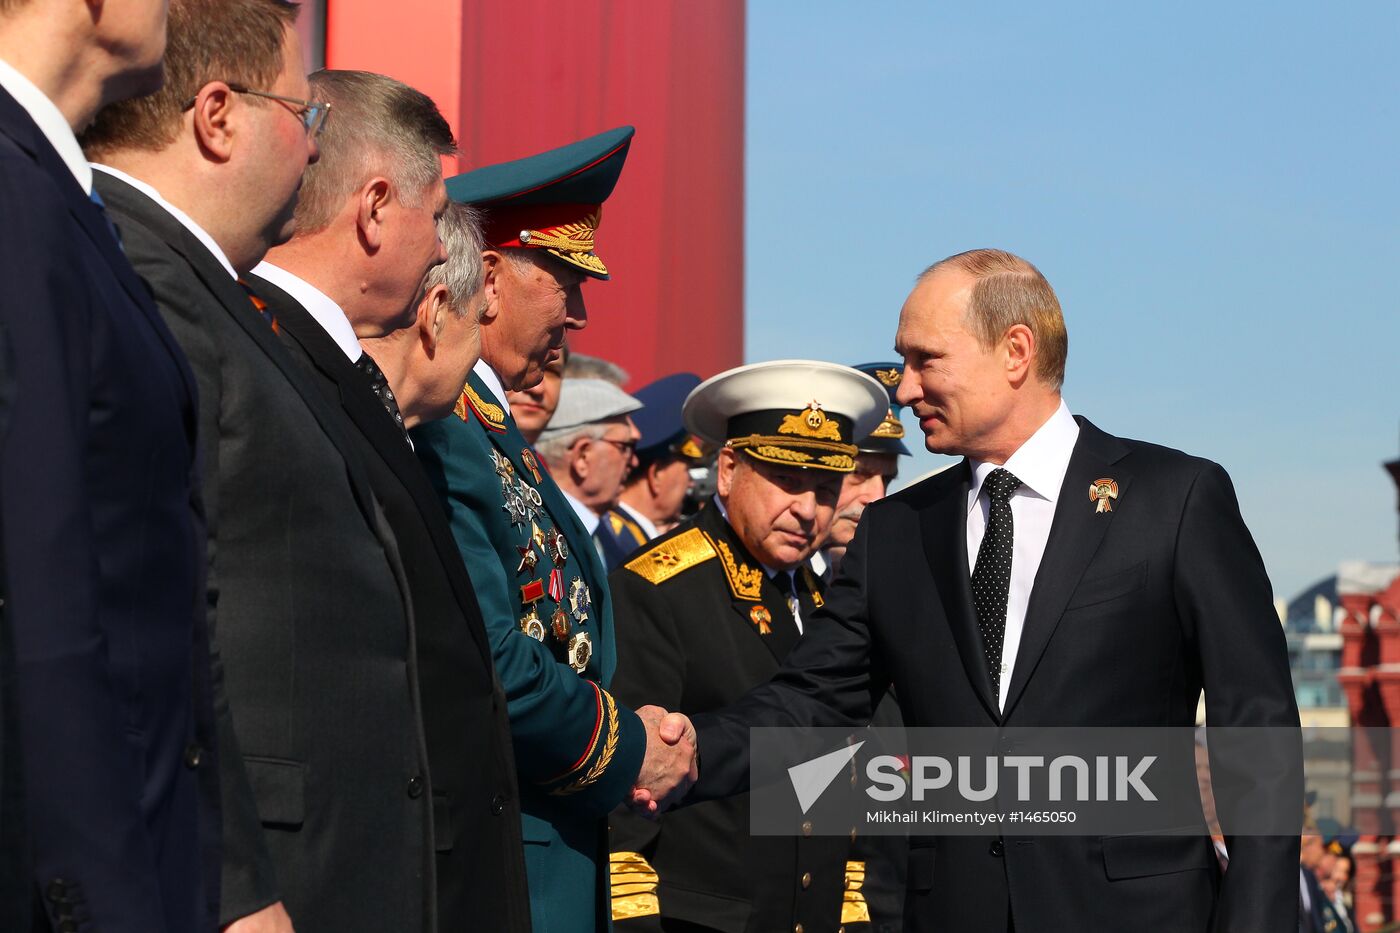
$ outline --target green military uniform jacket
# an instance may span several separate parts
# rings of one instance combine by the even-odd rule
[[[609,928],[605,815],[624,799],[639,773],[647,742],[641,720],[607,691],[616,662],[611,601],[605,575],[590,536],[520,434],[505,407],[475,372],[469,379],[454,415],[413,430],[412,439],[431,480],[442,496],[486,621],[494,663],[506,696],[520,785],[522,827],[533,927],[539,933],[591,933]]]
[[[770,678],[800,635],[783,593],[747,551],[717,507],[712,504],[635,555],[609,577],[619,618],[617,691],[619,698],[634,704],[655,704],[691,715],[720,709]],[[832,933],[843,926],[851,933],[868,917],[859,885],[864,869],[852,864],[848,887],[849,838],[825,836],[755,837],[749,834],[749,796],[675,809],[653,823],[621,811],[612,817],[613,919],[629,933],[660,930],[663,917],[731,933],[770,933],[800,928],[806,933]],[[805,565],[795,575],[802,618],[808,625],[822,602],[822,583]]]

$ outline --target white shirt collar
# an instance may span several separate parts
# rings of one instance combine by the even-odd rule
[[[473,368],[473,373],[479,377],[493,394],[495,398],[506,410],[509,415],[509,405],[503,385],[499,377],[487,362],[480,358]]]
[[[564,496],[574,510],[580,521],[589,535],[593,535],[601,521],[600,517],[585,505],[560,487],[559,490]]]
[[[265,279],[280,288],[300,304],[313,317],[352,362],[358,361],[363,351],[348,319],[341,307],[317,288],[299,277],[264,260],[252,270],[253,274]]]
[[[141,192],[165,210],[194,236],[219,262],[233,279],[237,280],[238,276],[224,252],[211,235],[182,210],[164,199],[162,195],[151,185],[120,170],[104,164],[93,162],[91,168],[103,172],[124,182]]]
[[[86,195],[92,194],[92,171],[69,123],[57,107],[31,80],[0,58],[0,84],[28,114],[68,168]]]
[[[1018,491],[1053,503],[1057,500],[1079,432],[1079,426],[1062,399],[1059,406],[1051,416],[1002,466],[1020,480],[1022,485]],[[972,479],[969,491],[968,508],[969,513],[976,504],[982,483],[998,465],[984,461],[970,460]]]
[[[617,504],[617,508],[635,521],[649,540],[659,537],[659,532],[653,522],[640,512],[620,499]]]

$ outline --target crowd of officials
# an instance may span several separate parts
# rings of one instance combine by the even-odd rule
[[[1212,722],[1296,726],[1281,635],[1270,628],[1266,581],[1224,473],[1212,463],[1103,433],[1060,401],[1067,341],[1055,293],[1029,262],[995,249],[959,254],[926,270],[900,316],[897,362],[857,365],[795,360],[748,365],[706,379],[675,373],[628,394],[627,375],[607,360],[569,352],[566,335],[587,325],[586,294],[610,274],[595,235],[634,138],[627,126],[536,155],[443,178],[455,136],[431,99],[391,77],[356,71],[304,72],[292,2],[260,0],[0,0],[0,268],[0,429],[3,433],[3,608],[0,650],[0,929],[121,933],[384,931],[748,931],[1188,929],[1279,930],[1292,925],[1291,864],[1298,843],[1223,837],[1235,870],[1220,871],[1205,839],[878,839],[801,824],[787,837],[748,834],[749,725],[1183,725],[1204,685]],[[884,498],[905,447],[899,402],[911,405],[931,449],[969,458],[906,495]],[[1258,793],[1283,800],[1299,790],[1281,780]]]
[[[625,127],[545,154],[443,180],[454,134],[430,98],[387,76],[341,70],[305,75],[291,4],[277,0],[176,0],[165,2],[6,0],[0,7],[0,179],[8,219],[0,248],[11,281],[0,325],[4,443],[3,918],[0,928],[110,931],[599,930],[618,920],[659,923],[658,879],[639,842],[608,856],[608,816],[638,787],[661,800],[695,780],[694,734],[662,739],[662,714],[640,674],[613,687],[614,671],[642,665],[646,647],[623,648],[628,600],[611,596],[607,575],[692,513],[728,503],[771,527],[770,504],[727,490],[715,467],[723,430],[704,439],[686,428],[681,406],[701,380],[678,373],[628,396],[616,365],[568,353],[564,335],[585,325],[584,282],[609,277],[593,243],[602,204],[618,181],[633,134]],[[890,378],[815,363],[796,389],[749,384],[741,394],[798,412],[830,383],[821,450],[818,509],[801,521],[799,599],[767,601],[787,618],[757,668],[726,689],[736,696],[773,669],[823,584],[804,561],[825,541],[838,496],[848,541],[861,509],[895,472],[893,451],[873,450],[857,472],[853,430],[896,429]],[[676,914],[721,928],[788,926],[801,914],[813,931],[870,919],[849,838],[820,854],[753,855],[708,832],[730,855],[688,880],[683,859],[671,880],[699,901]],[[767,552],[735,539],[723,566],[749,583]],[[771,881],[817,898],[812,909],[762,890]],[[769,915],[752,923],[732,918],[750,900]]]

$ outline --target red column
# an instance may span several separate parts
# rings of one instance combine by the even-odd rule
[[[326,61],[331,68],[358,68],[388,73],[430,94],[452,123],[462,147],[461,169],[522,157],[626,123],[638,129],[618,187],[605,207],[596,245],[614,279],[585,286],[590,326],[571,341],[576,349],[610,358],[631,372],[633,387],[672,371],[689,370],[707,376],[743,360],[743,158],[745,17],[743,0],[645,3],[611,0],[485,2],[481,0],[399,0],[389,8],[376,0],[328,0]]]

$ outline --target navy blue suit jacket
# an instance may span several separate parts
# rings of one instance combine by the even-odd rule
[[[9,600],[6,610],[13,634],[20,741],[35,883],[50,924],[113,933],[175,933],[212,928],[218,893],[217,800],[208,655],[203,609],[204,535],[199,498],[195,384],[183,356],[97,209],[25,111],[0,89],[0,278],[6,287],[0,318],[12,348],[15,401],[0,463]]]

